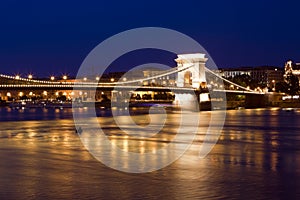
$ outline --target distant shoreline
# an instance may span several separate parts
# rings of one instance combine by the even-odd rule
[[[255,106],[247,107],[244,102],[234,101],[228,101],[226,110],[231,110],[244,108],[247,109],[266,108],[300,108],[300,101],[289,101],[273,102],[269,102],[271,103],[264,105],[266,106]],[[130,104],[130,107],[150,107],[153,106],[149,104],[149,102],[138,102],[136,103]],[[0,107],[10,107],[10,102],[1,102],[0,105]],[[204,109],[199,109],[202,110],[211,110],[209,102],[205,102]],[[171,103],[169,102],[164,102],[163,101],[164,105],[169,104],[171,105]],[[204,107],[200,105],[200,107],[201,107],[203,108]],[[149,105],[144,105],[148,103]],[[32,108],[28,108],[26,109],[30,109]],[[88,107],[90,106],[88,105],[87,105]]]

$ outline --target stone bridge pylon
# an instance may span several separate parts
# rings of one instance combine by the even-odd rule
[[[177,62],[177,67],[187,67],[185,70],[178,72],[177,81],[177,87],[191,87],[197,89],[202,88],[206,88],[206,84],[205,65],[208,58],[205,58],[205,54],[199,53],[195,53],[193,54],[179,54],[177,59],[174,60]],[[187,68],[192,65],[194,66]]]

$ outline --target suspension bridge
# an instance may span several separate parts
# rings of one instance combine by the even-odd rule
[[[38,80],[26,78],[22,78],[18,76],[12,76],[0,74],[1,81],[0,84],[0,90],[15,89],[51,89],[55,90],[64,89],[95,89],[93,88],[102,89],[106,89],[110,90],[116,87],[120,88],[129,89],[139,86],[139,90],[143,88],[146,90],[152,89],[159,90],[164,90],[166,89],[178,91],[185,91],[196,90],[200,88],[202,83],[204,87],[212,87],[212,91],[238,93],[242,93],[261,94],[261,92],[252,90],[251,88],[244,87],[226,79],[216,72],[211,70],[203,65],[204,63],[199,62],[199,56],[204,59],[204,54],[185,54],[179,55],[181,59],[176,59],[178,66],[151,76],[132,80],[121,80],[114,82],[83,81],[81,78],[76,81],[52,81]],[[178,75],[174,85],[165,83],[148,86],[149,82],[156,83],[158,79],[161,80],[166,78],[170,75]],[[206,77],[207,72],[214,77],[216,82],[220,83],[216,88],[216,84],[210,85]],[[231,89],[234,85],[235,89]],[[144,83],[148,81],[146,85]]]
[[[198,96],[203,93],[208,95],[201,97],[205,99],[211,98],[212,94],[228,94],[263,95],[263,92],[253,90],[248,87],[244,87],[226,79],[216,70],[209,69],[206,65],[207,58],[201,53],[197,53],[193,54],[180,54],[176,60],[178,66],[162,71],[156,71],[145,77],[122,77],[118,80],[114,81],[108,81],[104,82],[100,80],[89,80],[85,78],[80,78],[71,81],[65,80],[57,81],[49,80],[39,80],[30,78],[22,78],[18,76],[12,76],[0,74],[0,90],[4,91],[17,90],[21,91],[48,90],[54,91],[63,90],[71,90],[78,93],[77,96],[84,91],[88,90],[95,91],[111,91],[111,99],[116,94],[115,91],[149,91],[172,92],[176,94],[182,94],[196,92]]]

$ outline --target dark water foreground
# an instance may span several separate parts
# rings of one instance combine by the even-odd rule
[[[300,199],[300,112],[270,109],[240,110],[227,111],[226,121],[219,141],[210,154],[202,159],[198,159],[199,141],[195,143],[185,155],[169,166],[154,172],[142,174],[129,174],[110,169],[93,158],[83,146],[78,136],[75,132],[71,111],[67,109],[35,112],[29,111],[13,111],[2,108],[0,111],[1,115],[0,130],[0,199]],[[201,123],[202,128],[198,135],[199,140],[205,133],[208,121],[204,120]],[[108,126],[111,121],[111,117],[102,117],[102,122]],[[209,119],[210,112],[200,112],[202,119]],[[117,131],[113,127],[108,129],[113,136]],[[141,123],[145,116],[139,115],[136,120]],[[124,141],[120,134],[115,140]],[[174,119],[178,114],[174,113],[169,116]],[[22,115],[22,112],[33,112],[27,115]],[[170,121],[169,127],[177,126]],[[16,121],[16,116],[22,120]]]

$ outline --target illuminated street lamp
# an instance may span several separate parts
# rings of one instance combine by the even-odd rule
[[[87,78],[85,77],[82,79],[85,81],[87,81]]]
[[[275,85],[275,80],[272,80],[273,86],[272,90],[275,91],[276,83]]]
[[[67,76],[65,74],[63,77],[64,80],[67,80]]]
[[[51,81],[54,81],[55,79],[54,75],[53,77],[52,75],[50,78]]]
[[[98,82],[100,79],[100,77],[97,76],[96,79]]]
[[[110,81],[113,82],[114,82],[114,78],[111,78]]]
[[[17,75],[16,74],[15,79],[19,80],[21,78],[19,77],[21,76]]]
[[[31,75],[30,73],[28,76],[28,79],[32,79],[33,77],[32,73]]]

